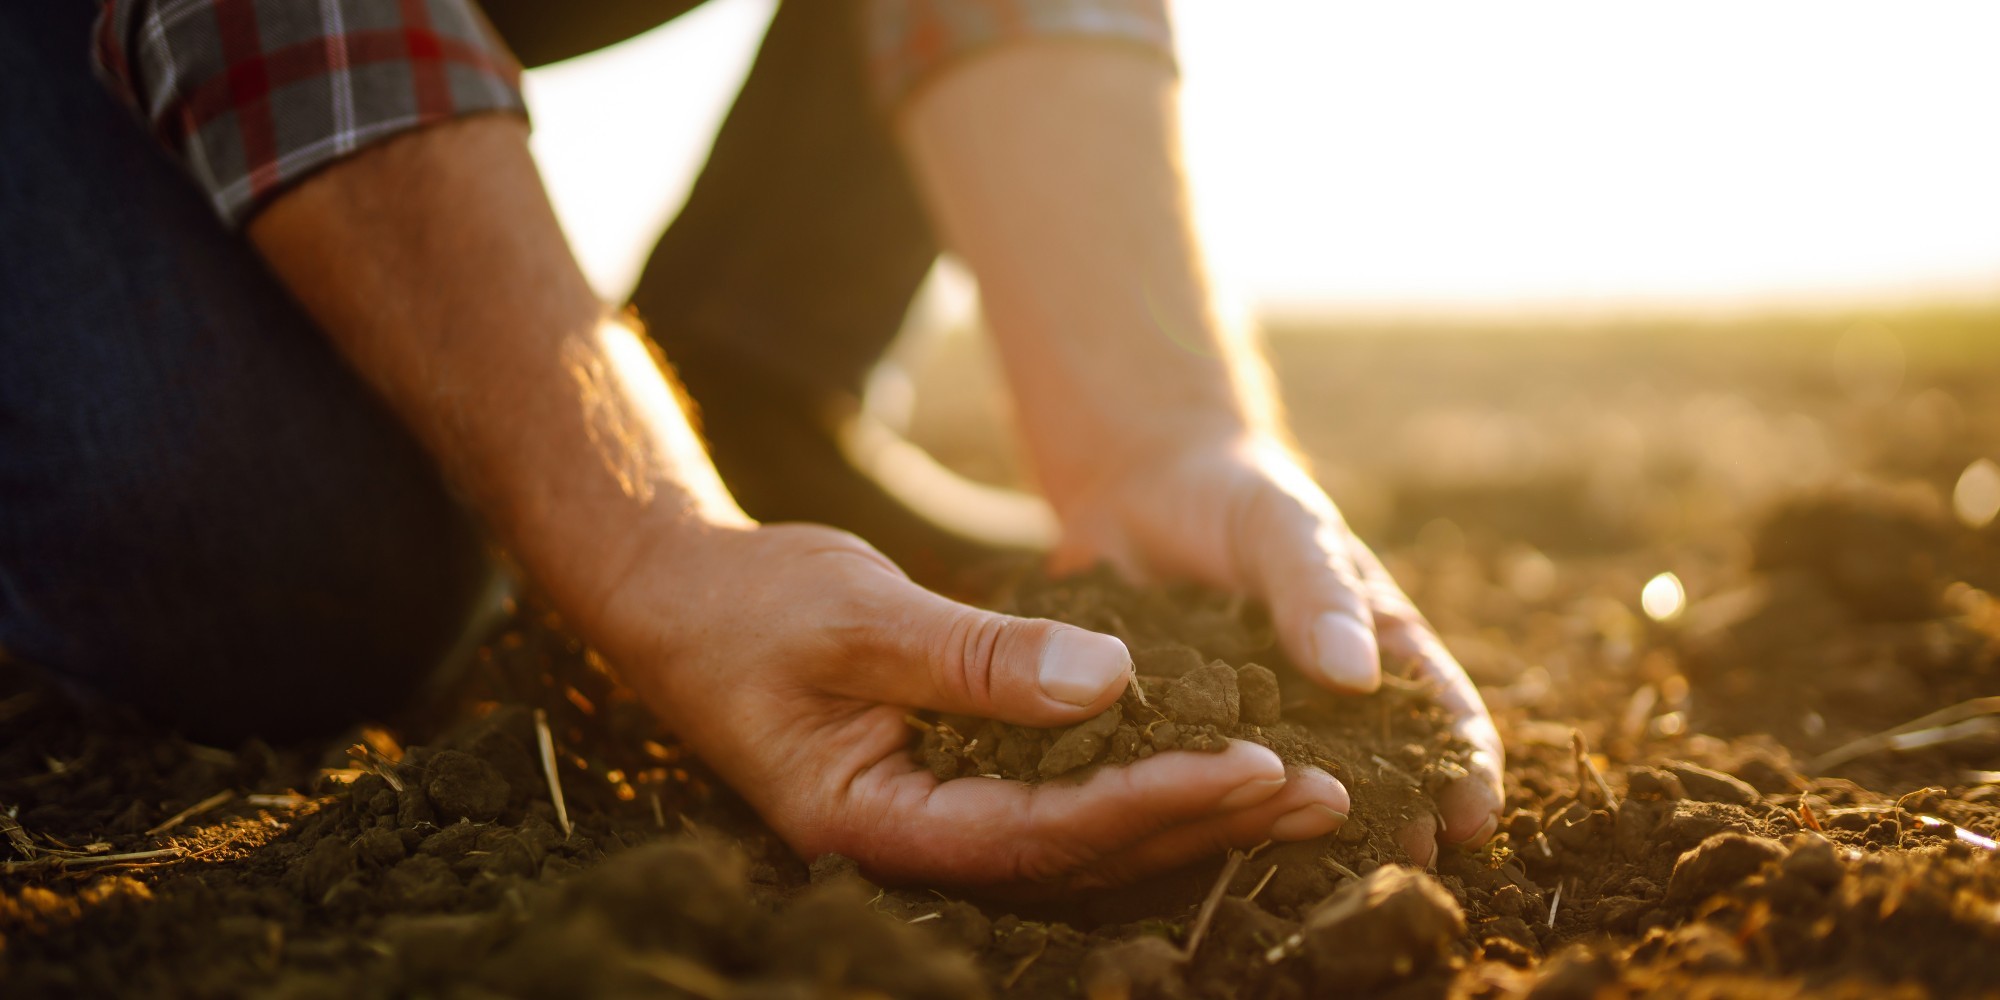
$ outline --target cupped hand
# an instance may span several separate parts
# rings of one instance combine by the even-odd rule
[[[708,528],[674,540],[670,550],[644,560],[607,604],[592,637],[649,705],[803,856],[845,853],[874,878],[972,885],[1059,889],[1122,882],[1230,847],[1319,836],[1336,828],[1348,810],[1346,790],[1322,771],[1288,770],[1268,749],[1239,740],[1220,753],[1165,752],[1124,767],[1099,769],[1082,782],[1025,783],[979,777],[940,782],[913,760],[907,713],[916,708],[965,713],[1042,727],[1073,723],[1105,709],[1120,697],[1131,673],[1130,655],[1119,640],[1055,622],[1007,617],[958,604],[918,587],[878,552],[849,534],[808,524]]]
[[[1371,550],[1355,536],[1330,500],[1287,449],[1263,437],[1235,437],[1204,446],[1178,448],[1162,459],[1108,467],[1057,506],[1064,532],[1054,560],[1058,569],[1075,569],[1106,559],[1132,579],[1187,579],[1252,595],[1267,603],[1283,649],[1303,673],[1332,691],[1361,694],[1380,686],[1383,656],[1408,665],[1411,678],[1433,685],[1459,736],[1474,748],[1468,775],[1442,788],[1436,802],[1443,829],[1427,816],[1402,833],[1401,843],[1416,862],[1433,860],[1437,842],[1471,847],[1491,839],[1499,820],[1503,751],[1492,720],[1471,680]]]

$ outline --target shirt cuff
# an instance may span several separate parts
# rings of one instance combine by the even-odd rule
[[[470,0],[113,0],[105,4],[94,38],[98,67],[107,84],[139,113],[156,137],[202,187],[220,219],[238,228],[282,191],[325,166],[407,130],[472,113],[496,111],[525,115],[518,64]]]
[[[871,0],[868,41],[873,89],[883,108],[893,108],[946,69],[973,54],[1002,43],[1039,38],[1098,40],[1139,47],[1176,67],[1171,23],[1165,0]]]

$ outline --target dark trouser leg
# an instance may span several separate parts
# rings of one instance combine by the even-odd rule
[[[223,231],[190,185],[91,76],[84,54],[93,4],[0,5],[0,315],[0,646],[80,687],[136,706],[201,738],[309,736],[392,710],[428,673],[460,633],[489,574],[479,537],[417,446],[343,363],[240,238]]]
[[[858,4],[847,0],[785,0],[690,198],[651,256],[632,300],[700,409],[701,426],[723,478],[747,512],[761,519],[814,521],[846,528],[868,539],[919,579],[937,583],[995,550],[944,531],[913,513],[845,461],[836,442],[836,425],[852,412],[866,377],[897,332],[911,298],[938,253],[921,206],[886,123],[868,91]]]

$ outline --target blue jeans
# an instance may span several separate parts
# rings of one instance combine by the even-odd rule
[[[221,228],[191,185],[92,76],[85,53],[94,3],[66,2],[0,4],[0,645],[11,657],[47,668],[79,690],[136,706],[200,739],[321,734],[395,708],[457,640],[491,574],[480,535],[412,439],[344,363],[241,239]]]

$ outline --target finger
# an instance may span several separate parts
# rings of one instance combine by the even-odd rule
[[[1248,848],[1267,841],[1293,842],[1330,834],[1344,824],[1351,809],[1349,794],[1341,783],[1318,768],[1306,767],[1289,771],[1284,789],[1262,803],[1224,815],[1202,818],[1155,834],[1077,874],[1071,887],[1086,888],[1121,884],[1228,850]]]
[[[1365,584],[1348,552],[1353,540],[1336,512],[1314,488],[1314,493],[1303,498],[1274,490],[1247,515],[1248,551],[1253,553],[1250,583],[1269,606],[1286,652],[1304,673],[1328,688],[1347,693],[1368,693],[1380,686],[1380,660],[1372,611],[1367,600]]]
[[[1483,758],[1470,766],[1471,773],[1448,784],[1437,793],[1435,802],[1444,825],[1437,835],[1444,844],[1467,849],[1477,848],[1491,840],[1498,827],[1503,801],[1490,756],[1483,750],[1474,752],[1474,758]]]
[[[1159,832],[1211,814],[1246,809],[1277,795],[1287,784],[1283,765],[1267,748],[1241,741],[1218,753],[1169,752],[1121,767],[1100,769],[1083,783],[1030,785],[998,779],[970,778],[939,783],[907,761],[890,758],[858,777],[853,787],[854,807],[875,818],[852,846],[827,848],[855,857],[876,877],[915,878],[959,884],[1056,883]]]
[[[827,681],[834,690],[858,699],[994,718],[1021,725],[1050,726],[1072,723],[1104,711],[1120,696],[1133,672],[1130,653],[1119,639],[1056,622],[997,614],[950,601],[900,578],[880,581],[861,610],[858,631],[867,637],[844,673]]]
[[[1439,850],[1437,824],[1434,817],[1426,815],[1414,818],[1397,832],[1396,839],[1413,864],[1419,867],[1428,868],[1434,864]]]
[[[1483,700],[1467,674],[1368,547],[1356,544],[1355,559],[1374,597],[1379,643],[1390,658],[1410,662],[1414,678],[1432,684],[1437,700],[1453,719],[1454,735],[1474,748],[1465,762],[1469,774],[1443,787],[1435,801],[1444,824],[1437,834],[1445,844],[1470,848],[1484,844],[1496,831],[1504,801],[1501,778],[1504,749]]]

